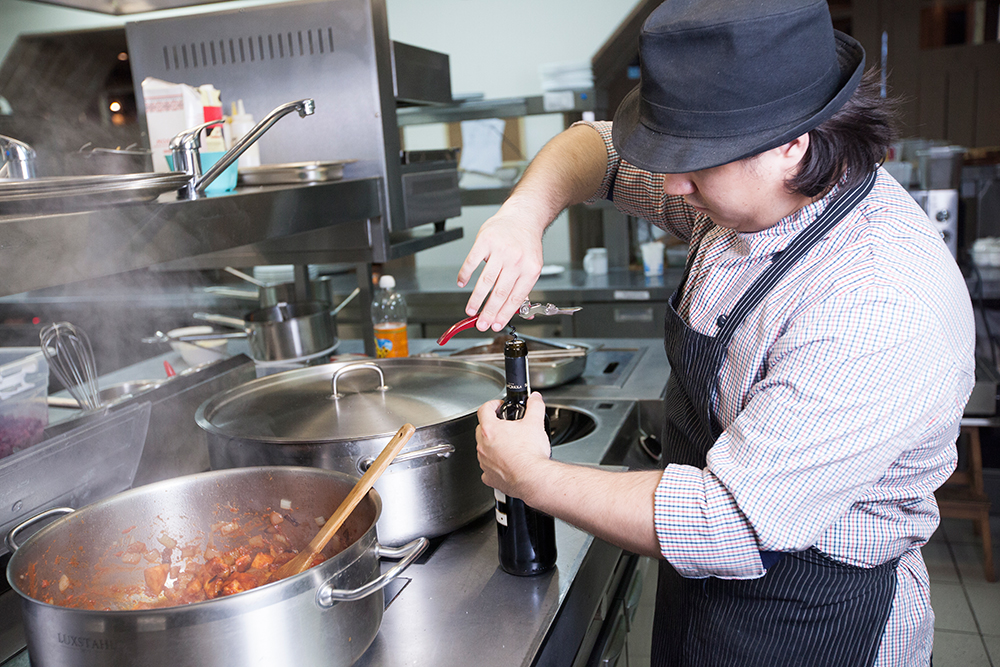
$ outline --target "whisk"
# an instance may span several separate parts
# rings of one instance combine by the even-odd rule
[[[101,407],[101,400],[97,380],[96,364],[91,344],[84,332],[67,321],[44,326],[40,332],[41,348],[45,357],[56,376],[82,408],[90,410]]]

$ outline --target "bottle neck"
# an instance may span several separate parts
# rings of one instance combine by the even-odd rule
[[[530,391],[527,361],[527,346],[523,340],[515,338],[505,343],[504,350],[506,385],[506,392],[508,400],[515,400],[519,402],[526,401]]]

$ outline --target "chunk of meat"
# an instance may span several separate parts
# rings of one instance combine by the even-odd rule
[[[271,572],[251,571],[246,572],[239,572],[235,574],[226,581],[221,591],[221,595],[231,595],[253,589],[262,585],[271,577]]]
[[[219,596],[226,581],[221,577],[216,577],[206,582],[203,588],[205,595],[208,599],[213,599]]]
[[[271,554],[263,552],[258,552],[254,557],[250,565],[251,569],[261,570],[272,564],[274,562],[274,558]]]
[[[230,568],[220,556],[216,556],[208,561],[204,566],[204,570],[207,577],[209,579],[226,575],[230,572]]]
[[[244,572],[250,567],[252,560],[252,555],[244,553],[237,557],[235,563],[235,569],[239,572]]]
[[[169,565],[160,564],[148,567],[144,570],[144,575],[146,587],[149,594],[155,597],[160,595],[166,582],[170,569]]]

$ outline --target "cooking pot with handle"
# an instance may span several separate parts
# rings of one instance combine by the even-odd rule
[[[7,539],[16,550],[7,566],[8,581],[21,598],[24,628],[32,664],[107,667],[202,665],[241,667],[250,664],[321,666],[353,664],[376,638],[384,609],[383,588],[413,562],[428,543],[421,538],[397,550],[381,546],[375,534],[382,503],[376,491],[370,492],[341,528],[339,543],[327,546],[327,560],[301,574],[240,593],[173,607],[106,610],[109,595],[127,607],[157,603],[145,590],[144,573],[150,562],[126,565],[121,557],[134,544],[157,547],[163,558],[191,566],[205,558],[207,547],[222,551],[247,539],[236,530],[229,543],[215,526],[279,510],[296,519],[298,533],[288,538],[300,548],[319,530],[313,517],[328,516],[350,491],[357,479],[340,473],[312,468],[280,467],[216,471],[177,478],[134,489],[70,513],[18,544],[18,536],[33,519],[12,530]],[[380,575],[380,557],[403,559]],[[95,608],[87,608],[88,595],[100,601]],[[79,605],[84,608],[64,607],[59,603]]]
[[[487,364],[444,358],[417,358],[412,357],[328,364],[292,370],[259,378],[212,397],[197,409],[195,420],[208,434],[209,461],[214,469],[266,465],[316,466],[356,475],[364,471],[402,424],[409,422],[417,428],[414,436],[375,486],[383,500],[383,511],[377,530],[382,543],[397,546],[419,536],[434,537],[454,531],[493,508],[494,491],[482,483],[476,450],[475,431],[479,421],[476,412],[484,402],[501,397],[506,383],[502,370]]]
[[[246,337],[252,358],[258,361],[278,361],[297,360],[324,352],[332,352],[338,344],[336,322],[329,303],[318,301],[283,302],[249,312],[241,319],[206,313],[194,313],[193,318],[219,324],[241,330],[239,334],[210,334],[197,337],[197,339]]]

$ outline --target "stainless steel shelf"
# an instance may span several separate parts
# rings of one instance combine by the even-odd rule
[[[442,123],[491,118],[507,118],[554,113],[580,112],[594,110],[595,91],[559,91],[559,93],[571,93],[573,100],[571,105],[562,104],[562,100],[550,96],[547,103],[546,96],[539,96],[476,100],[463,102],[450,106],[397,108],[397,120],[399,126],[435,123]]]
[[[191,201],[178,201],[171,192],[148,204],[125,205],[75,212],[0,217],[0,296],[9,295],[250,246],[257,260],[269,256],[269,245],[276,245],[276,252],[304,247],[297,235],[316,232],[324,237],[331,249],[324,261],[370,262],[389,252],[389,242],[379,223],[381,178],[368,178],[298,186],[253,187]],[[220,253],[215,259],[201,260],[202,266],[222,267],[231,257]],[[315,251],[327,251],[327,247],[311,238],[305,247]],[[294,236],[299,242],[288,242]]]

